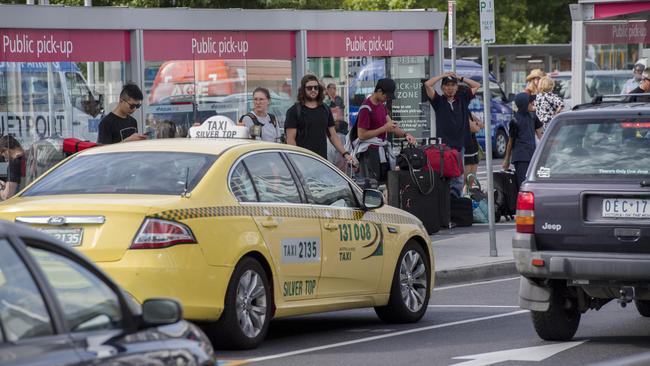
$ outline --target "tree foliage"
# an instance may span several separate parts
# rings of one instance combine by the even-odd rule
[[[571,25],[569,5],[576,0],[495,0],[495,8],[497,44],[569,43],[570,39]],[[388,10],[433,8],[447,12],[447,0],[93,0],[93,6],[169,7],[212,8],[286,9],[335,9],[358,10]],[[480,39],[478,0],[457,0],[457,44],[478,44]],[[71,6],[83,6],[83,0],[50,0],[51,4],[61,4]],[[7,0],[0,0],[0,3],[25,3],[25,1]]]

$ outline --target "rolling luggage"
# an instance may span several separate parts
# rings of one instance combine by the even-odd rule
[[[458,198],[452,195],[450,196],[451,200],[451,221],[457,226],[463,227],[467,226],[471,226],[473,222],[473,211],[472,200],[466,197],[462,197]]]
[[[493,172],[493,176],[495,195],[495,210],[496,222],[500,221],[501,216],[505,216],[508,219],[512,219],[516,212],[516,205],[518,192],[516,182],[516,177],[514,171],[510,170],[505,170],[507,171]]]
[[[423,223],[428,233],[431,234],[439,231],[443,220],[441,216],[440,198],[441,194],[440,189],[444,190],[444,185],[437,173],[421,171],[413,171],[412,175],[410,171],[398,170],[400,171],[389,171],[387,180],[388,200],[389,205],[402,209],[418,217]],[[430,189],[431,182],[433,182],[433,190]],[[434,174],[432,179],[431,174]]]

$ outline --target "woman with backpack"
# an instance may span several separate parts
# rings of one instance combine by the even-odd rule
[[[253,111],[243,115],[240,119],[240,123],[247,127],[251,133],[251,137],[257,139],[270,142],[281,142],[282,135],[281,134],[276,117],[268,111],[271,101],[270,93],[268,89],[261,87],[256,87],[252,93],[253,101]]]

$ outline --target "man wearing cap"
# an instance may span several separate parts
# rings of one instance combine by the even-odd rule
[[[469,126],[469,122],[470,115],[468,106],[481,84],[469,78],[458,77],[454,72],[448,72],[431,78],[424,83],[425,87],[430,103],[435,110],[436,120],[436,131],[437,137],[441,138],[444,143],[460,152],[460,156],[464,156],[465,141],[469,141],[471,137]],[[464,179],[462,175],[450,182],[450,187],[452,191],[457,197],[461,197],[464,184]],[[435,91],[434,86],[439,81],[441,81],[442,96]],[[469,87],[459,90],[458,82],[465,82]]]
[[[650,93],[650,68],[646,68],[641,75],[641,80],[638,87],[630,92],[629,94],[639,94]],[[650,102],[650,95],[643,96],[636,96],[630,97],[630,102]]]
[[[642,80],[642,74],[646,67],[643,63],[637,62],[632,69],[633,73],[633,77],[631,79],[627,80],[623,87],[622,94],[629,94],[633,90],[639,86],[639,84]]]
[[[527,84],[523,91],[531,95],[537,95],[539,92],[539,83],[542,77],[546,76],[545,72],[540,69],[533,69],[530,73],[526,78]]]
[[[364,100],[359,110],[356,123],[357,135],[359,141],[365,143],[364,151],[359,153],[359,160],[362,170],[367,170],[368,175],[372,178],[376,179],[378,183],[385,183],[387,178],[387,173],[390,168],[390,158],[386,156],[391,152],[386,143],[387,134],[392,133],[398,137],[405,137],[409,143],[414,144],[417,142],[412,135],[402,130],[390,117],[385,103],[389,100],[394,98],[394,94],[396,87],[395,81],[389,78],[379,79],[372,94]]]

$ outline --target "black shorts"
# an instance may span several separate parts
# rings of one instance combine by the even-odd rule
[[[473,155],[469,155],[471,156],[465,155],[464,160],[464,164],[467,165],[475,165],[479,164],[478,152]]]

